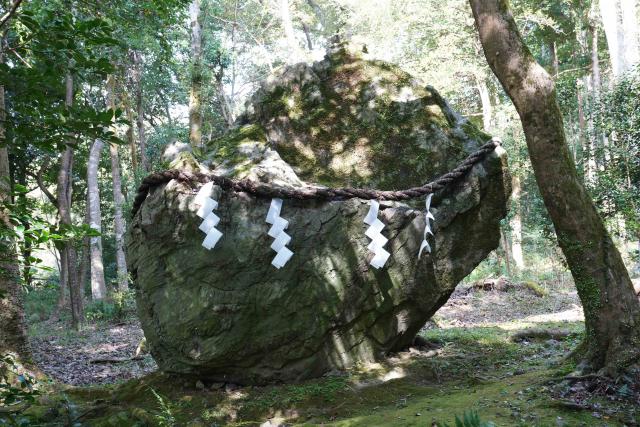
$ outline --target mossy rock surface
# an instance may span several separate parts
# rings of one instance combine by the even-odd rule
[[[368,200],[317,202],[285,200],[281,215],[289,221],[293,258],[280,270],[270,265],[274,255],[265,217],[270,202],[241,193],[224,192],[214,187],[223,238],[211,252],[203,249],[193,190],[175,181],[153,189],[132,222],[128,235],[128,262],[136,286],[139,315],[153,356],[164,371],[244,384],[301,380],[373,360],[407,346],[431,315],[444,304],[459,281],[498,246],[500,220],[505,217],[510,184],[504,152],[500,148],[476,165],[466,177],[434,197],[435,237],[429,239],[434,252],[417,259],[425,223],[422,199],[415,205],[383,202],[379,218],[387,225],[383,231],[391,257],[381,270],[371,267],[363,219],[368,209]],[[450,109],[435,90],[422,85],[391,64],[363,59],[343,44],[329,52],[326,59],[315,64],[290,66],[266,81],[252,99],[234,132],[210,144],[209,160],[215,173],[295,187],[303,185],[359,186],[383,189],[397,189],[418,185],[448,171],[490,138]]]

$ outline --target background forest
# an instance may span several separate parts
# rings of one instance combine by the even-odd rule
[[[534,180],[520,123],[512,105],[484,60],[467,2],[391,1],[181,1],[84,3],[28,0],[3,28],[2,80],[5,93],[4,131],[10,164],[10,206],[20,247],[23,281],[42,316],[72,314],[75,327],[84,319],[83,311],[110,310],[109,304],[96,303],[129,287],[122,239],[135,190],[147,172],[164,168],[162,152],[175,141],[201,147],[230,129],[256,84],[280,65],[320,59],[334,33],[366,47],[370,56],[395,63],[440,91],[455,108],[491,134],[501,137],[509,155],[514,187],[509,220],[504,223],[501,248],[484,263],[472,279],[505,275],[515,280],[562,281],[570,279]],[[519,26],[536,59],[554,75],[571,149],[580,172],[633,272],[638,271],[640,190],[638,45],[637,6],[632,0],[621,1],[619,11],[604,2],[550,1],[538,2],[514,1],[512,5]],[[68,294],[72,288],[78,288],[75,304]]]
[[[148,173],[168,167],[165,151],[189,143],[197,158],[203,148],[230,129],[259,82],[282,65],[320,60],[334,35],[364,47],[370,57],[392,62],[435,88],[461,113],[489,134],[500,137],[507,152],[513,179],[511,210],[502,227],[500,247],[466,280],[470,283],[503,276],[510,282],[531,282],[544,293],[573,283],[534,178],[521,123],[514,107],[487,64],[467,0],[149,0],[4,0],[0,6],[0,150],[2,189],[0,199],[10,216],[11,226],[2,225],[1,234],[17,241],[26,317],[32,329],[52,319],[79,330],[98,321],[122,318],[134,306],[123,240],[137,187]],[[519,29],[537,61],[554,77],[569,146],[580,175],[623,256],[632,278],[640,274],[640,4],[637,0],[511,0],[511,6]]]

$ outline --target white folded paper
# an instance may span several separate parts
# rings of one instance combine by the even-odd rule
[[[370,265],[377,269],[382,268],[385,264],[390,256],[390,253],[383,248],[389,240],[381,233],[385,225],[382,221],[377,218],[379,210],[379,202],[376,200],[370,200],[370,208],[364,220],[365,224],[369,225],[368,229],[365,231],[365,235],[371,239],[371,241],[367,247],[374,255],[370,262]]]
[[[278,269],[282,268],[291,258],[293,256],[293,252],[285,246],[290,243],[292,238],[283,230],[287,229],[289,222],[280,216],[283,200],[275,197],[272,201],[266,217],[266,222],[272,225],[268,232],[268,236],[275,238],[271,245],[271,249],[275,251],[276,255],[272,261],[272,265]]]
[[[418,259],[420,259],[423,252],[425,249],[429,253],[431,253],[431,248],[427,240],[427,235],[429,234],[433,235],[431,227],[430,221],[435,219],[430,211],[430,207],[433,194],[434,193],[430,193],[426,198],[425,206],[426,210],[425,215],[425,227],[423,235],[423,240],[419,250]]]
[[[201,218],[203,218],[203,221],[198,228],[207,235],[206,236],[202,244],[202,246],[209,250],[215,247],[217,243],[223,235],[220,231],[215,228],[221,219],[212,211],[218,207],[218,202],[210,197],[213,189],[213,182],[210,182],[203,185],[198,192],[195,198],[195,203],[199,206],[196,214]]]

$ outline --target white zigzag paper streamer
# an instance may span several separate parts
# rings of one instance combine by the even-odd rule
[[[385,227],[384,223],[377,218],[379,209],[379,202],[376,200],[370,200],[370,208],[367,215],[364,220],[365,224],[369,225],[369,227],[364,234],[372,240],[367,247],[370,251],[374,253],[374,257],[370,260],[370,265],[377,269],[382,268],[390,256],[390,253],[383,248],[388,241],[388,239],[382,235],[381,231]]]
[[[213,182],[209,182],[201,187],[196,196],[195,202],[200,206],[196,213],[203,221],[198,228],[207,235],[206,236],[202,244],[203,247],[210,250],[214,247],[223,235],[224,234],[214,227],[219,223],[220,218],[212,211],[218,207],[218,202],[210,197],[213,186]]]
[[[282,268],[289,260],[293,256],[293,252],[285,246],[293,239],[284,231],[288,226],[289,222],[280,216],[283,200],[278,198],[273,198],[266,218],[266,222],[272,225],[267,234],[275,239],[270,248],[275,251],[276,255],[272,261],[272,265],[278,269]]]
[[[427,235],[429,234],[434,235],[432,231],[430,221],[435,219],[433,215],[430,211],[431,200],[434,193],[430,193],[426,199],[425,208],[426,206],[425,221],[426,223],[422,242],[419,250],[418,259],[420,259],[423,252],[425,249],[429,253],[431,253],[431,248],[427,240]]]

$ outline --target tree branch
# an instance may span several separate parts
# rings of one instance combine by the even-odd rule
[[[10,19],[14,16],[18,8],[22,2],[24,0],[14,0],[14,1],[11,7],[0,19],[0,30],[6,24],[8,23]]]
[[[47,159],[39,171],[35,174],[31,173],[27,171],[26,174],[31,177],[35,179],[37,184],[40,189],[54,206],[57,207],[58,205],[58,201],[56,197],[49,191],[42,178],[42,175],[49,165],[50,161]]]

